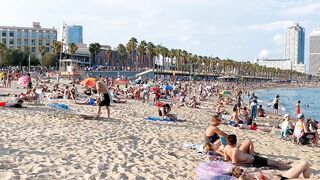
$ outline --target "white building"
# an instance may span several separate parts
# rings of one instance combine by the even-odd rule
[[[272,68],[278,68],[284,70],[292,70],[292,61],[289,59],[257,59],[256,62],[258,65],[267,67]]]
[[[318,75],[320,68],[320,28],[316,28],[318,29],[314,29],[312,33],[310,33],[310,42],[309,59],[309,73],[313,75]]]
[[[296,64],[292,66],[292,69],[298,72],[302,73],[306,73],[306,69],[305,64]]]
[[[300,67],[300,65],[298,66],[294,66],[298,64],[304,64],[304,57],[305,39],[305,35],[304,28],[302,27],[297,23],[292,26],[287,28],[285,38],[285,59],[289,59],[293,62],[292,63],[293,68],[298,67]],[[292,69],[295,70],[297,69]]]

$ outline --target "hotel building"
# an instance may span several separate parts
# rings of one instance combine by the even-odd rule
[[[4,43],[7,47],[8,48],[15,49],[19,49],[23,50],[27,47],[28,47],[30,51],[34,53],[39,54],[39,47],[41,46],[45,46],[46,48],[46,52],[48,52],[53,51],[51,47],[53,44],[57,39],[57,30],[54,28],[43,28],[41,27],[39,22],[33,22],[33,26],[31,27],[27,27],[5,26],[0,26],[0,42]]]
[[[310,33],[310,44],[309,49],[310,47],[309,54],[309,73],[313,75],[320,75],[319,73],[320,67],[320,28],[316,28],[318,29],[314,29],[312,33]]]

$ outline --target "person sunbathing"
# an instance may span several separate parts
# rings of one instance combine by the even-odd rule
[[[262,105],[259,105],[259,107],[257,111],[258,117],[265,117],[265,111],[262,107]]]
[[[258,129],[258,125],[255,123],[250,124],[252,125],[245,125],[243,124],[239,125],[239,129],[253,130],[256,131],[268,132],[268,133],[272,131],[270,130],[272,129],[259,127]]]
[[[306,179],[310,178],[310,164],[306,161],[301,161],[300,163],[281,174],[273,174],[269,172],[265,172],[261,171],[257,173],[251,172],[253,173],[248,173],[243,171],[243,169],[238,168],[240,167],[235,167],[233,168],[231,173],[232,175],[240,180],[250,180],[254,179],[261,180],[277,180],[296,179]],[[302,174],[303,178],[299,178]]]
[[[126,103],[127,101],[122,98],[121,98],[113,92],[110,92],[112,101],[115,103]]]
[[[291,167],[288,164],[269,159],[262,157],[261,157],[257,155],[247,154],[240,150],[238,145],[237,144],[237,139],[236,135],[232,134],[227,137],[227,141],[228,145],[224,148],[225,159],[229,160],[234,164],[242,165],[247,164],[252,164],[252,165],[264,167],[265,166],[273,167],[282,170],[287,170]]]
[[[39,94],[35,92],[37,91],[35,90],[37,89],[33,88],[30,93],[24,96],[21,96],[18,98],[24,101],[34,101],[38,99],[39,98]]]
[[[220,146],[211,143],[207,143],[203,146],[203,150],[208,154],[211,152],[215,152],[224,157],[225,157],[224,150],[226,146],[227,145],[223,143],[222,142]],[[254,146],[252,141],[248,139],[246,140],[244,140],[240,145],[239,143],[238,148],[242,151],[247,154],[255,155]],[[228,159],[224,159],[227,161],[228,161]],[[226,141],[224,139],[224,138],[222,140]]]

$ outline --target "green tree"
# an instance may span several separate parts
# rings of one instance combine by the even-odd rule
[[[38,49],[41,56],[41,61],[40,61],[42,65],[42,61],[44,56],[46,52],[46,47],[42,45],[42,47],[41,45]]]
[[[137,69],[137,64],[135,55],[134,51],[135,53],[137,46],[138,42],[136,38],[132,37],[128,42],[126,46],[126,50],[127,52],[130,56],[129,66],[132,66],[133,63],[134,65]]]
[[[111,63],[110,63],[113,57],[113,51],[111,48],[107,50],[106,53],[108,61],[108,62],[109,67]],[[115,64],[113,63],[112,63],[113,65]]]
[[[54,54],[58,55],[61,51],[62,46],[62,42],[58,41],[56,41],[56,43],[55,41],[51,47]]]
[[[56,64],[56,55],[52,53],[46,53],[42,58],[41,65],[44,66],[48,67],[53,66]]]
[[[152,42],[148,42],[146,49],[146,54],[148,58],[148,67],[150,68],[154,68],[153,59],[153,58],[155,55],[155,47],[153,43]]]
[[[119,62],[118,65],[119,69],[122,69],[124,62],[124,60],[126,56],[126,49],[124,45],[123,44],[119,44],[117,48]]]
[[[0,43],[0,64],[1,66],[3,62],[2,61],[3,56],[7,48],[5,44],[4,43]]]
[[[97,43],[91,43],[89,46],[89,50],[94,60],[94,63],[91,64],[96,64],[97,63],[96,60],[96,55],[99,53],[101,46],[100,44],[96,42]]]
[[[140,67],[144,66],[145,67],[144,57],[146,50],[147,43],[143,40],[142,40],[138,46],[137,50],[138,54],[138,59],[137,63],[138,62],[137,64],[139,64],[136,66]]]
[[[74,55],[78,49],[78,46],[74,43],[72,43],[68,45],[69,47],[69,51],[71,55],[71,56],[73,60]]]

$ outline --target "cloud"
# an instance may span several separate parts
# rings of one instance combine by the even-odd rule
[[[313,3],[305,4],[301,4],[287,8],[282,11],[283,14],[288,15],[300,16],[309,15],[320,11],[320,4],[319,2],[315,2]]]
[[[249,30],[259,30],[270,31],[274,31],[279,29],[283,29],[294,24],[296,22],[292,21],[277,21],[273,22],[264,24],[260,24],[252,25],[247,28]]]
[[[275,44],[281,46],[279,45],[283,45],[284,41],[283,43],[283,35],[279,34],[277,34],[273,37],[273,41]]]
[[[266,49],[262,49],[264,50],[261,50],[259,54],[259,58],[267,58],[270,54],[270,50]]]

